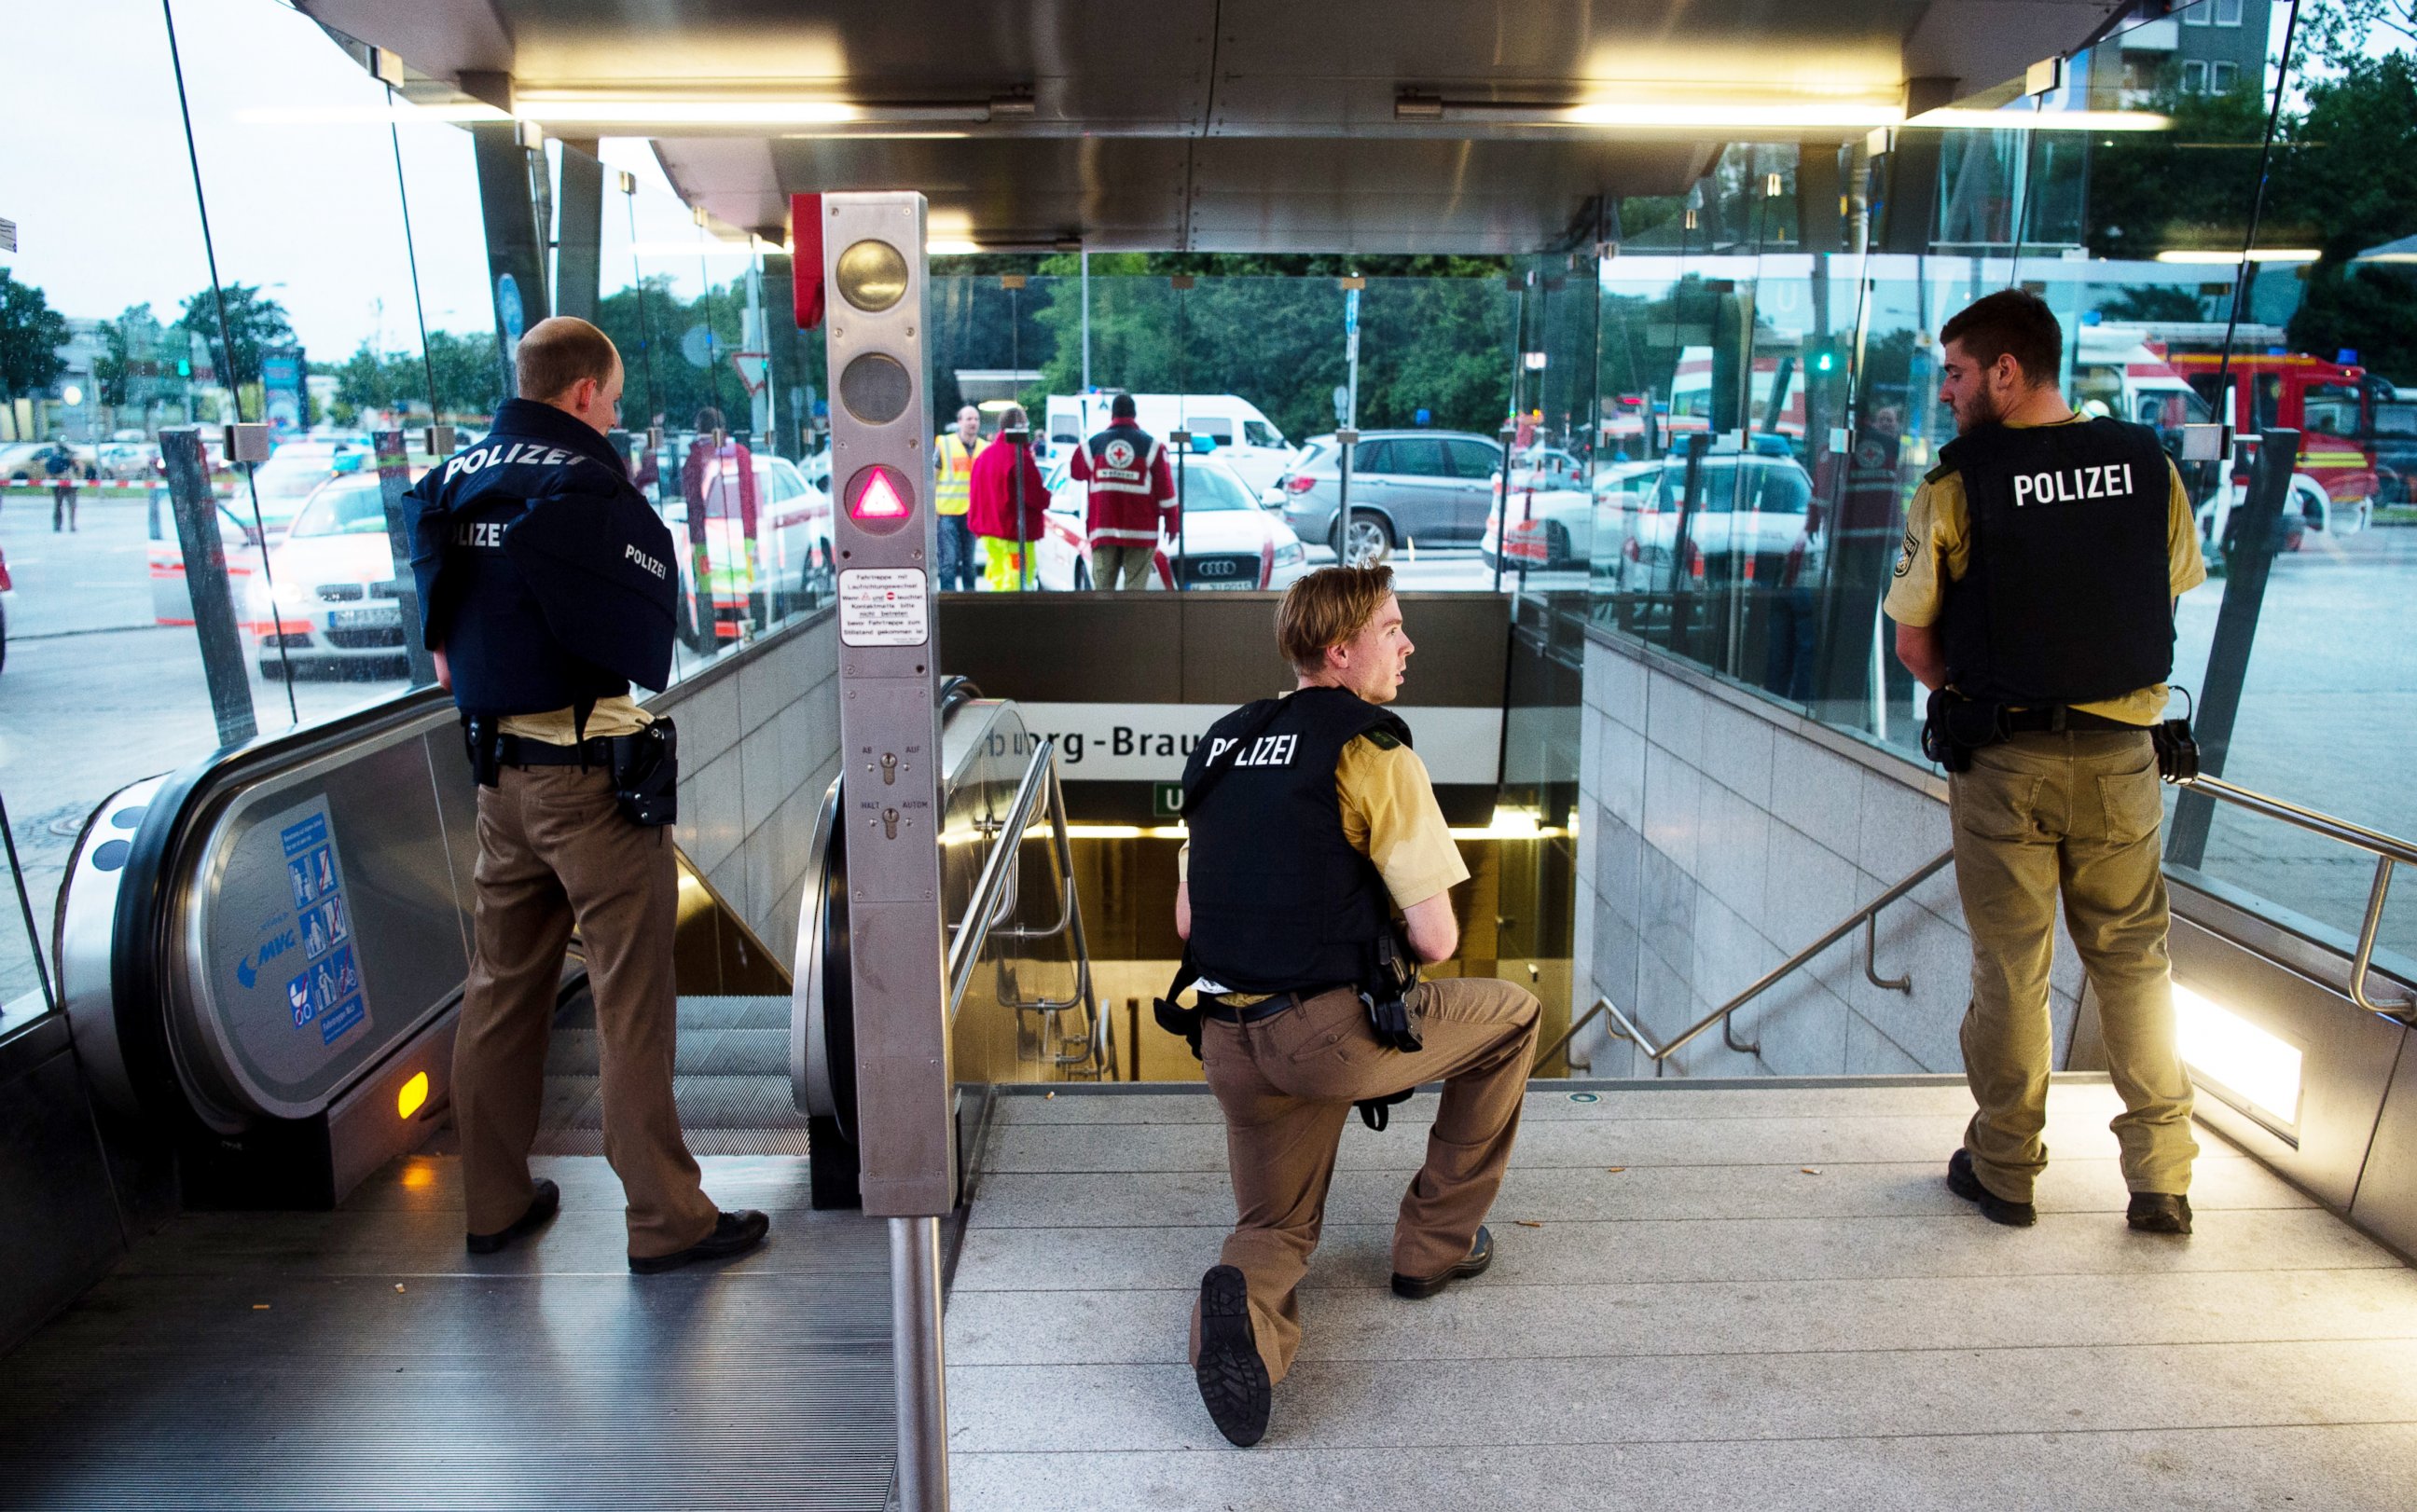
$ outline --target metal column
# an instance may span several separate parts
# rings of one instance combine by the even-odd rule
[[[501,396],[514,396],[513,359],[521,335],[550,313],[546,276],[546,231],[538,214],[533,174],[542,176],[542,152],[527,146],[527,129],[516,122],[469,125],[489,261],[489,285],[495,313]],[[512,84],[506,75],[466,72],[460,81],[464,91],[509,113]]]
[[[890,1219],[900,1505],[908,1512],[941,1512],[948,1504],[938,1219],[955,1204],[956,1153],[940,901],[937,676],[931,568],[937,541],[927,458],[933,433],[926,355],[928,325],[924,199],[918,193],[874,192],[823,195],[818,215],[826,289],[839,602],[842,789],[838,820],[847,829],[850,939],[863,1211]]]
[[[603,166],[596,156],[600,144],[594,140],[575,141],[562,140],[557,194],[558,237],[555,259],[555,312],[595,322],[600,284],[600,228],[603,194]]]
[[[166,428],[160,432],[160,450],[184,567],[195,628],[220,746],[231,747],[251,739],[258,732],[245,653],[232,598],[218,503],[212,488],[206,455],[198,428]]]

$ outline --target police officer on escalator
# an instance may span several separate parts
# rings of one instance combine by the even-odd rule
[[[1419,982],[1417,964],[1448,960],[1459,945],[1449,888],[1468,878],[1405,722],[1389,711],[1412,650],[1387,567],[1324,568],[1297,582],[1277,612],[1278,646],[1299,674],[1296,691],[1238,709],[1213,724],[1187,764],[1184,810],[1191,837],[1177,903],[1177,927],[1188,942],[1182,969],[1159,1011],[1160,1024],[1192,1038],[1224,1119],[1239,1222],[1201,1284],[1191,1341],[1197,1385],[1213,1422],[1237,1445],[1256,1444],[1302,1336],[1297,1292],[1317,1242],[1340,1136],[1355,1103],[1373,1128],[1384,1126],[1383,1109],[1424,1082],[1444,1082],[1421,1168],[1403,1198],[1391,1245],[1392,1292],[1418,1300],[1488,1268],[1494,1245],[1482,1223],[1511,1157],[1539,1025],[1538,1000],[1510,982],[1467,976]],[[1181,1008],[1178,994],[1196,980],[1198,1007]]]
[[[761,1244],[769,1223],[761,1212],[718,1212],[683,1140],[674,1100],[676,864],[669,831],[677,765],[670,721],[654,719],[630,696],[632,682],[660,689],[669,677],[677,578],[670,536],[606,441],[622,390],[622,365],[609,338],[588,322],[559,316],[530,328],[516,352],[517,388],[482,444],[433,468],[415,488],[414,562],[427,643],[462,712],[478,793],[475,942],[455,1044],[452,1094],[471,1253],[492,1253],[540,1228],[559,1207],[558,1187],[529,1172],[559,978],[573,927],[582,941],[600,1040],[604,1152],[626,1190],[629,1267],[642,1275],[741,1253]]]
[[[2059,896],[2097,1009],[2108,1074],[2127,1111],[2115,1118],[2132,1230],[2169,1235],[2191,1232],[2192,1088],[2177,1051],[2167,948],[2169,904],[2160,862],[2161,764],[2191,770],[2191,748],[2164,719],[2174,644],[2173,599],[2205,580],[2190,501],[2151,428],[2075,414],[2057,388],[2063,333],[2044,300],[2007,289],[1980,299],[1941,327],[1942,396],[1954,410],[1958,433],[1915,494],[1885,611],[1897,622],[1898,658],[1933,693],[1923,748],[1948,769],[1956,879],[1973,950],[1972,990],[1960,1041],[1976,1111],[1946,1173],[1949,1187],[2001,1225],[2031,1225],[2052,1059],[2049,975]]]

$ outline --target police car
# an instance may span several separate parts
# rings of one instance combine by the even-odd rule
[[[353,473],[329,479],[311,495],[280,542],[267,552],[267,572],[249,574],[238,586],[238,617],[263,677],[280,676],[283,663],[301,662],[367,673],[399,667],[406,654],[403,624],[381,481],[375,473]]]
[[[1227,464],[1213,456],[1193,455],[1183,459],[1185,503],[1179,554],[1171,559],[1163,546],[1154,554],[1151,588],[1173,588],[1179,569],[1189,589],[1283,589],[1305,571],[1305,552],[1300,539],[1281,517],[1261,508],[1252,490]],[[1043,533],[1034,560],[1040,587],[1050,590],[1088,589],[1095,585],[1087,531],[1087,484],[1070,476],[1071,453],[1055,460],[1043,475],[1051,492]]]

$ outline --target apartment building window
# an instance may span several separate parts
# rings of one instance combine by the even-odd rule
[[[2219,95],[2227,93],[2233,89],[2239,79],[2239,65],[2233,61],[2220,60],[2210,64],[2209,85],[2211,92]]]
[[[2206,93],[2208,69],[2206,62],[2200,60],[2185,60],[2181,66],[2181,88],[2184,93],[2196,95]]]

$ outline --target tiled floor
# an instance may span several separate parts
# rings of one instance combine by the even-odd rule
[[[1914,1080],[1881,1086],[1783,1085],[1532,1091],[1517,1157],[1491,1220],[1500,1257],[1489,1276],[1423,1304],[1399,1301],[1386,1288],[1391,1210],[1423,1150],[1422,1096],[1380,1135],[1350,1126],[1303,1308],[1307,1339],[1260,1447],[1231,1449],[1202,1413],[1184,1358],[1185,1314],[1232,1214],[1214,1104],[1202,1091],[1062,1092],[1001,1101],[949,1310],[952,1478],[958,1509],[1456,1507],[2409,1508],[2417,1498],[2417,1275],[2207,1131],[2193,1196],[2201,1232],[2185,1241],[2131,1234],[2106,1121],[2118,1105],[2103,1084],[2059,1083],[2035,1229],[1998,1229],[1944,1190],[1939,1175],[1970,1106],[1961,1085]]]

